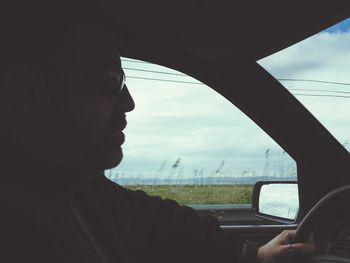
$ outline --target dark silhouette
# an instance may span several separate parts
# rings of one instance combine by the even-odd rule
[[[0,102],[1,188],[0,192],[1,222],[0,226],[1,252],[1,262],[205,262],[239,262],[242,251],[243,243],[226,240],[215,218],[201,218],[190,207],[181,207],[174,201],[148,196],[143,192],[127,190],[109,180],[103,175],[104,170],[118,165],[123,156],[121,146],[125,139],[122,131],[126,126],[126,113],[134,109],[134,102],[128,91],[117,48],[118,35],[114,35],[108,16],[89,0],[79,3],[72,1],[43,1],[11,0],[1,6],[1,71]],[[294,232],[284,232],[258,251],[256,246],[248,246],[249,257],[244,259],[254,261],[258,256],[267,263],[287,258],[291,249],[286,244]],[[302,244],[292,244],[295,254],[309,254],[312,247]]]

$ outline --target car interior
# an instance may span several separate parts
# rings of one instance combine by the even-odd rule
[[[297,181],[261,181],[255,184],[249,205],[223,206],[193,206],[200,215],[212,215],[218,219],[225,234],[232,239],[238,235],[242,239],[265,243],[284,230],[298,229],[294,242],[307,242],[311,237],[316,246],[315,261],[332,262],[350,262],[350,236],[349,211],[345,205],[350,195],[350,155],[348,150],[315,118],[310,111],[257,62],[268,56],[303,40],[345,19],[350,17],[350,3],[346,1],[337,2],[325,1],[310,1],[301,3],[276,1],[198,1],[194,0],[182,1],[136,1],[96,0],[101,7],[108,12],[113,22],[113,29],[118,37],[117,42],[121,58],[157,64],[185,74],[205,84],[225,98],[254,122],[275,141],[295,160],[297,169]],[[262,206],[264,192],[270,192],[274,185],[290,186],[297,191],[299,205],[294,215],[289,218],[270,213],[267,208]]]
[[[275,217],[256,215],[259,192],[263,183],[254,189],[253,208],[239,207],[221,212],[230,217],[222,226],[227,235],[239,235],[243,238],[261,242],[265,242],[284,229],[296,229],[314,205],[325,195],[335,189],[348,185],[350,164],[349,153],[308,110],[257,63],[258,60],[294,44],[333,25],[349,16],[349,4],[345,2],[305,2],[298,4],[294,2],[223,2],[201,1],[171,2],[157,1],[137,2],[137,9],[132,2],[109,1],[100,1],[101,5],[109,11],[115,23],[115,30],[119,33],[118,45],[122,57],[150,62],[183,72],[206,84],[226,98],[249,117],[277,142],[297,162],[297,169],[299,196],[299,210],[295,220],[282,221]],[[307,224],[300,239],[305,241],[315,229],[323,228],[319,236],[324,248],[317,251],[320,255],[331,251],[323,245],[335,241],[340,234],[348,249],[350,244],[340,232],[345,233],[349,227],[346,213],[332,213],[332,217],[324,217],[334,206],[322,205],[323,209],[312,214],[312,223]],[[219,214],[220,208],[198,209],[198,214]],[[336,199],[341,203],[349,191],[344,189]],[[343,226],[340,228],[330,228],[329,220]],[[344,207],[337,205],[337,209],[346,211]]]

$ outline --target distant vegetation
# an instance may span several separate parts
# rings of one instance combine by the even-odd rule
[[[176,200],[179,204],[196,205],[219,204],[244,204],[251,203],[251,197],[253,185],[126,185],[125,187],[129,189],[136,190],[142,190],[151,195],[161,196],[163,198],[171,199]]]
[[[172,162],[165,160],[161,162],[158,168],[153,171],[147,173],[127,172],[120,171],[116,168],[108,171],[106,175],[108,178],[125,187],[134,190],[138,189],[144,191],[150,195],[175,200],[180,204],[197,205],[220,204],[246,204],[251,203],[251,198],[253,185],[258,181],[292,181],[297,180],[295,163],[284,151],[280,152],[273,151],[269,148],[264,151],[264,162],[260,169],[256,170],[244,169],[240,172],[231,170],[227,165],[225,160],[220,161],[215,168],[210,170],[200,167],[191,168],[184,166],[182,159],[178,158]]]

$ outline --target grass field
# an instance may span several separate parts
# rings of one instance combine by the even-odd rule
[[[160,196],[164,198],[176,200],[179,204],[199,205],[214,204],[244,204],[251,203],[251,197],[253,185],[126,185],[125,187],[129,189],[136,190],[142,190],[151,195],[155,195]]]

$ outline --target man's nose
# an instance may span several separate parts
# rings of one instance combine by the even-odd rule
[[[135,109],[135,103],[126,85],[124,85],[122,92],[121,90],[120,98],[118,102],[118,103],[123,111],[125,112],[129,112]]]

